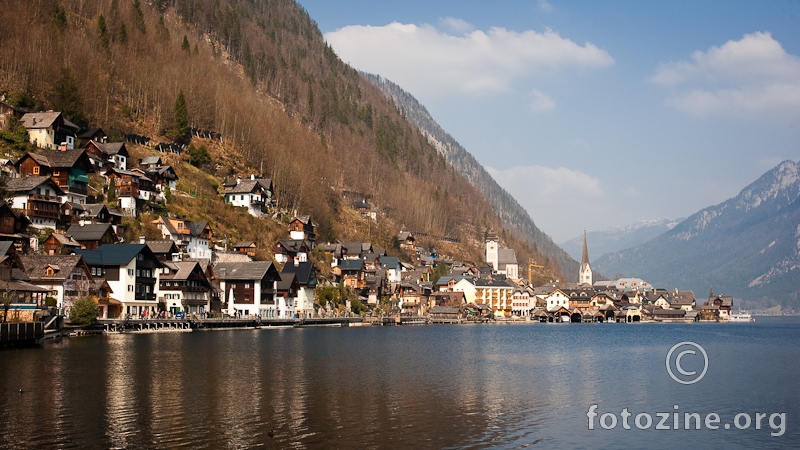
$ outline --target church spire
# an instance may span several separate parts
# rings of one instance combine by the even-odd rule
[[[587,238],[586,234],[586,230],[584,230],[584,239],[583,246],[582,259],[579,271],[579,283],[584,284],[593,285],[593,276],[589,261],[588,252]]]
[[[584,265],[588,265],[589,263],[588,251],[587,240],[586,230],[584,230],[584,237],[583,246],[582,259],[581,264]]]

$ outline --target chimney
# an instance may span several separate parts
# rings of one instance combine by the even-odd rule
[[[299,267],[299,258],[295,257],[297,258],[294,258],[294,265],[295,267]]]
[[[220,270],[220,274],[221,274],[220,278],[224,280],[226,279],[226,276],[227,268],[221,268]]]
[[[251,180],[255,180],[255,175],[253,174],[252,173],[250,178]]]
[[[139,236],[139,243],[141,244],[145,244],[146,242],[146,236]]]
[[[237,176],[237,177],[236,181],[237,185],[241,182],[241,178]]]

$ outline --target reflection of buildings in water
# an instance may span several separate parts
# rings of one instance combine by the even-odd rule
[[[151,422],[150,433],[160,441],[179,436],[185,437],[187,433],[187,427],[193,424],[186,418],[186,399],[191,394],[183,377],[187,375],[183,368],[183,361],[192,356],[191,349],[184,348],[192,342],[180,333],[156,333],[139,337],[139,339],[149,341],[151,347],[150,351],[140,356],[140,364],[147,368],[146,375],[142,380],[141,389],[145,390],[146,404]],[[188,375],[195,375],[191,371]]]
[[[135,351],[131,351],[130,347],[135,336],[114,335],[112,334],[105,337],[108,343],[107,359],[106,394],[105,402],[106,406],[106,433],[109,439],[110,448],[129,448],[133,446],[129,438],[137,432],[136,419],[138,412],[137,399],[139,395],[137,391],[138,386],[134,382],[134,376],[133,372],[137,366],[136,361],[139,357]]]

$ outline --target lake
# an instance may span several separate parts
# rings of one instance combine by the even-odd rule
[[[800,317],[758,318],[755,323],[707,324],[500,324],[246,330],[99,336],[70,338],[33,348],[0,350],[0,449],[35,448],[226,448],[587,448],[800,448]],[[697,343],[707,354],[707,370],[700,380],[692,384],[677,383],[666,370],[666,356],[672,346],[685,341]],[[700,351],[679,355],[682,350],[672,353],[682,360],[678,371],[701,373],[704,366]]]

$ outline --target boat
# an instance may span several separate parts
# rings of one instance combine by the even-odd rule
[[[737,314],[731,314],[729,318],[730,323],[731,322],[753,322],[756,320],[748,313],[741,313],[741,312]]]

